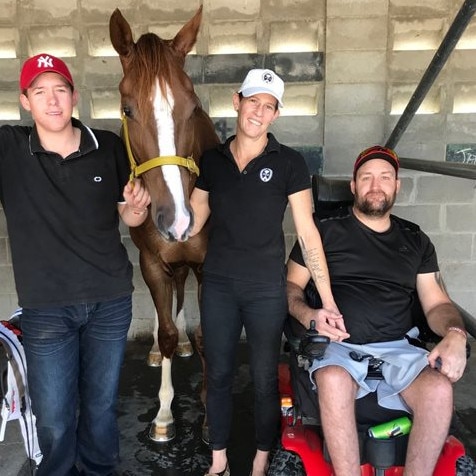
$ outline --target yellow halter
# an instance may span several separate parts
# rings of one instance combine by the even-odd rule
[[[199,175],[199,169],[192,156],[187,158],[176,156],[161,156],[150,159],[143,163],[138,165],[133,155],[130,143],[126,114],[122,114],[122,120],[124,139],[131,170],[130,181],[153,168],[165,165],[176,165],[184,167],[194,174]]]

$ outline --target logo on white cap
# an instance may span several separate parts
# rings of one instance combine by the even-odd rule
[[[271,83],[273,80],[273,75],[269,72],[265,72],[262,77],[264,82],[267,83]]]

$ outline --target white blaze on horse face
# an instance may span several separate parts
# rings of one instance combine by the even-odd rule
[[[176,155],[174,131],[174,123],[172,115],[174,100],[172,92],[168,85],[166,86],[167,92],[166,97],[163,96],[161,90],[158,79],[155,90],[156,92],[153,101],[154,113],[158,134],[158,143],[161,156]],[[188,228],[191,220],[190,214],[185,205],[184,190],[182,184],[179,166],[175,165],[163,165],[162,171],[165,181],[173,198],[175,209],[175,214],[174,221],[169,230],[175,238],[180,240]]]

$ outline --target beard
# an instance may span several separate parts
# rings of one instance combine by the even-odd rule
[[[375,195],[375,192],[368,193],[365,197],[361,197],[356,190],[355,194],[354,207],[358,210],[363,214],[368,216],[377,218],[382,217],[388,213],[392,208],[395,202],[396,198],[396,190],[391,197],[382,192],[378,193],[383,197],[380,199],[371,199],[372,195]]]

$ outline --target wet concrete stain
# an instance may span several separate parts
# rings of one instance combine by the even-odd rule
[[[204,414],[203,406],[200,400],[200,393],[202,381],[202,371],[200,361],[196,354],[189,358],[174,357],[172,365],[172,375],[175,394],[172,407],[176,425],[176,436],[174,440],[164,443],[153,442],[148,436],[151,421],[155,418],[158,410],[158,394],[161,369],[148,367],[145,361],[150,345],[144,342],[129,342],[120,384],[119,413],[118,419],[121,441],[121,463],[117,471],[124,476],[203,476],[210,464],[211,451],[201,439],[201,430]],[[228,452],[232,474],[239,476],[248,474],[254,453],[253,438],[254,433],[253,418],[252,387],[249,375],[249,367],[246,361],[246,345],[242,344],[240,348],[233,393],[234,403],[234,416],[232,433]]]

